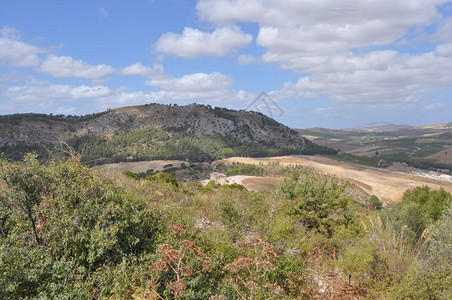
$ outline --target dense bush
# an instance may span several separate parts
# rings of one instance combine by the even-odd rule
[[[146,179],[152,182],[156,182],[156,183],[172,185],[173,186],[178,187],[179,184],[176,178],[173,174],[164,172],[160,172],[155,174],[146,176]]]
[[[96,297],[108,295],[113,278],[107,279],[103,282],[94,282],[92,275],[110,267],[118,265],[128,256],[138,256],[155,250],[158,235],[161,230],[158,216],[141,201],[129,196],[119,189],[109,180],[82,165],[74,158],[61,162],[53,162],[47,167],[40,165],[34,157],[29,154],[23,164],[1,162],[0,175],[6,185],[0,196],[2,212],[0,258],[0,298],[9,299],[24,297],[43,297],[47,298],[64,297]]]
[[[426,228],[440,219],[445,206],[452,204],[452,195],[443,189],[437,190],[439,191],[432,190],[427,186],[423,186],[408,191],[403,195],[402,202],[396,204],[392,204],[387,207],[383,213],[383,217],[389,219],[396,229],[400,230],[404,227],[405,235],[414,242],[415,242],[420,238]]]
[[[273,171],[287,176],[277,192],[251,192],[238,185],[217,185],[211,182],[204,189],[198,182],[180,183],[169,172],[149,175],[148,180],[129,180],[124,175],[88,169],[76,157],[41,165],[33,155],[28,155],[23,163],[0,162],[0,299],[36,298],[83,299],[109,298],[114,299],[307,299],[315,298],[424,299],[447,299],[451,297],[452,244],[450,227],[452,223],[451,195],[443,190],[433,191],[426,187],[420,187],[406,193],[402,202],[377,211],[369,208],[369,202],[360,204],[347,193],[350,186],[333,177],[300,167],[282,168],[275,165]],[[370,202],[376,207],[381,203],[372,198]]]

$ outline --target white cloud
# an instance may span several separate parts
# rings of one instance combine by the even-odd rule
[[[305,72],[316,66],[329,63],[334,56],[339,55],[343,56],[353,49],[388,45],[403,37],[409,30],[433,24],[441,21],[441,16],[435,6],[448,1],[444,0],[403,0],[395,2],[391,0],[383,0],[379,1],[367,0],[360,1],[348,0],[341,1],[331,0],[316,1],[270,0],[199,0],[197,6],[199,14],[202,19],[221,24],[239,22],[249,22],[258,23],[260,27],[256,43],[268,50],[262,57],[263,61],[270,63],[277,63],[284,68]],[[450,36],[449,22],[444,22],[443,26],[444,36]]]
[[[219,90],[225,89],[231,86],[233,82],[233,79],[221,73],[216,72],[209,74],[201,73],[197,73],[184,76],[180,78],[169,77],[160,79],[156,79],[148,80],[145,84],[152,86],[157,86],[163,89],[168,91],[183,92],[203,92]]]
[[[2,27],[4,28],[0,28],[0,35],[1,35],[5,38],[14,40],[18,40],[22,37],[21,36],[20,32],[16,29],[12,27],[6,26]]]
[[[63,56],[49,55],[39,68],[39,71],[50,74],[55,77],[59,78],[63,77],[80,78],[97,79],[105,76],[114,72],[115,70],[114,68],[108,65],[103,64],[92,66],[86,63],[81,60],[76,60],[69,56]]]
[[[452,57],[452,43],[447,43],[449,44],[442,44],[437,46],[435,50],[435,53],[440,56],[448,57]]]
[[[265,25],[274,25],[280,27],[289,27],[310,24],[349,24],[351,28],[360,23],[374,23],[374,28],[380,28],[389,22],[395,25],[393,29],[398,31],[400,27],[408,28],[425,24],[440,18],[435,6],[449,1],[447,0],[400,0],[395,2],[390,0],[382,0],[378,1],[370,0],[357,1],[353,0],[324,0],[316,1],[300,0],[296,1],[292,0],[199,0],[196,5],[200,19],[209,21],[215,24],[229,24],[237,22],[253,22]],[[393,33],[384,33],[380,34],[395,34]]]
[[[163,65],[159,64],[154,64],[153,68],[146,66],[144,66],[140,63],[136,63],[121,69],[120,74],[127,76],[137,76],[150,77],[162,75],[164,71]]]
[[[371,64],[373,68],[363,68],[352,71],[326,73],[316,73],[302,77],[295,83],[286,82],[277,93],[283,95],[282,98],[303,98],[305,92],[309,92],[328,96],[332,99],[340,102],[376,104],[390,104],[411,102],[424,93],[437,89],[446,88],[452,86],[452,75],[449,71],[452,67],[452,62],[449,58],[437,56],[433,51],[422,55],[409,55],[405,54],[389,55],[387,67],[377,68]]]
[[[259,59],[261,62],[275,64],[281,68],[307,74],[294,83],[286,83],[271,95],[278,100],[292,98],[300,99],[324,96],[339,102],[356,103],[365,103],[375,105],[391,105],[404,104],[418,100],[425,92],[452,86],[451,62],[452,52],[451,40],[452,18],[444,20],[437,7],[448,0],[382,0],[378,1],[370,0],[357,1],[353,0],[323,0],[319,1],[297,0],[199,0],[196,6],[201,19],[222,26],[239,22],[257,23],[260,29],[255,42],[266,50]],[[406,34],[425,36],[423,29],[432,25],[438,25],[438,30],[430,39],[440,43],[434,51],[415,54],[400,53],[397,48],[399,41],[406,39]],[[251,57],[240,56],[237,63],[245,64],[253,61]]]
[[[155,45],[155,51],[168,54],[189,58],[204,56],[226,56],[233,51],[249,44],[253,39],[251,35],[243,33],[239,27],[235,26],[216,28],[213,32],[209,33],[203,32],[199,30],[188,27],[185,28],[182,34],[172,33],[167,33],[162,35]]]
[[[9,64],[13,66],[24,67],[29,67],[38,65],[39,61],[38,54],[44,52],[44,51],[30,44],[25,43],[17,40],[6,38],[0,37],[0,64]]]
[[[111,94],[110,88],[103,86],[86,86],[84,85],[75,87],[67,85],[57,85],[51,84],[49,85],[35,85],[15,86],[9,87],[6,91],[2,93],[2,96],[6,98],[11,102],[16,103],[27,103],[33,106],[33,103],[43,103],[68,102],[80,99],[87,99],[92,98],[105,97]]]
[[[452,42],[452,36],[451,31],[452,33],[452,17],[451,17],[447,19],[440,23],[438,29],[433,36],[433,40],[441,42]]]
[[[8,111],[15,112],[34,112],[83,114],[89,112],[132,105],[139,105],[149,103],[159,103],[168,104],[172,103],[185,104],[194,103],[216,105],[224,107],[239,108],[243,109],[253,100],[256,95],[242,91],[235,91],[227,89],[213,90],[183,90],[177,91],[162,90],[154,92],[145,92],[141,91],[133,92],[127,92],[126,89],[120,88],[113,90],[104,86],[79,86],[59,85],[39,83],[35,85],[15,86],[10,87],[0,95],[4,98],[2,108],[4,112]],[[90,105],[84,108],[80,103],[86,103],[86,99]]]

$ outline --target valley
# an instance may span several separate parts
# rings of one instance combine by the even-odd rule
[[[388,124],[378,124],[366,126],[359,128],[337,130],[337,129],[316,128],[302,129],[297,130],[303,135],[317,144],[333,148],[337,150],[339,154],[336,158],[341,161],[351,162],[364,165],[386,168],[395,163],[400,163],[417,168],[452,174],[452,123],[441,123],[432,125],[418,126],[408,126]]]

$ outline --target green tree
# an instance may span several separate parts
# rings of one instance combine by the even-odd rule
[[[288,214],[300,221],[309,229],[313,229],[331,238],[332,234],[334,225],[343,224],[346,228],[354,221],[348,207],[351,198],[344,194],[348,184],[338,184],[336,180],[328,176],[316,174],[313,170],[306,169],[301,174],[299,170],[290,172],[288,180],[287,178],[280,186],[279,195],[287,202],[285,203]]]
[[[2,224],[2,231],[7,233],[0,236],[0,286],[7,288],[0,289],[0,297],[5,299],[27,297],[55,298],[77,294],[95,298],[109,295],[111,288],[111,279],[101,282],[94,282],[93,275],[103,273],[108,267],[118,265],[128,256],[137,256],[155,251],[156,241],[163,228],[158,216],[142,201],[126,194],[103,175],[82,165],[78,158],[52,162],[47,166],[39,165],[34,157],[28,156],[24,163],[9,163],[1,160],[0,177],[4,179],[5,187],[0,195],[1,207],[8,210],[7,224]],[[4,211],[0,214],[5,221]]]

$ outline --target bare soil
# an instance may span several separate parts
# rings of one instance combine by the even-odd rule
[[[239,175],[228,177],[228,179],[235,183],[243,185],[247,190],[258,191],[274,191],[278,189],[280,184],[283,180],[283,178],[269,177],[248,176],[244,175]]]
[[[112,164],[107,164],[100,167],[103,168],[120,172],[129,171],[137,173],[144,172],[150,169],[154,169],[154,171],[161,171],[165,168],[162,167],[169,164],[173,164],[174,167],[180,167],[183,161],[162,160],[158,160],[154,161],[150,161],[130,162],[124,162]]]

